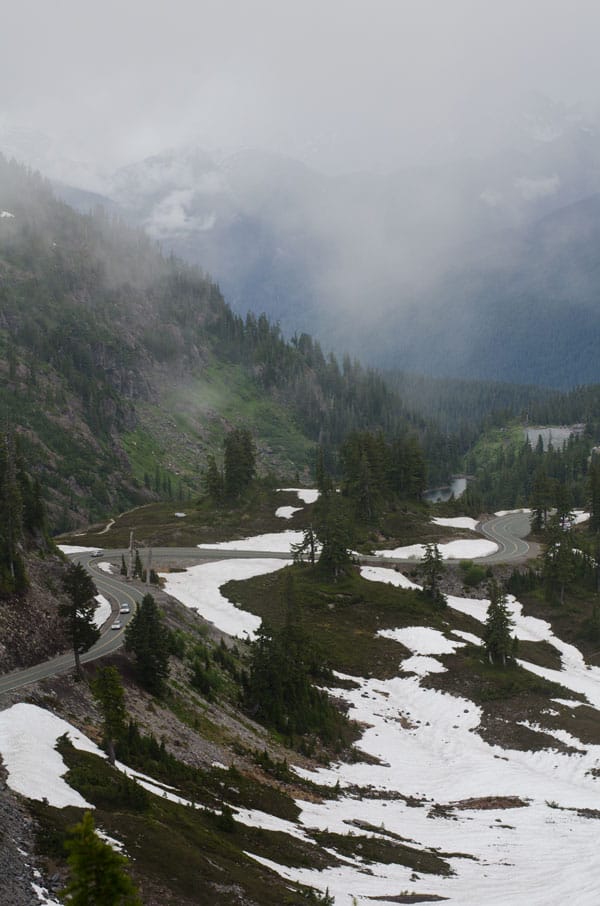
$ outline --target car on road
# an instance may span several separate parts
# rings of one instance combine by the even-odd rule
[[[120,614],[129,614],[130,612],[130,605],[125,602],[121,604],[120,609]]]
[[[116,619],[115,619],[111,626],[112,631],[113,630],[119,630],[122,628],[122,624],[120,619],[118,618]]]

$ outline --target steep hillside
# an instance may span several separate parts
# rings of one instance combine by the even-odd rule
[[[398,397],[379,377],[347,359],[340,365],[305,333],[289,344],[265,316],[234,316],[211,279],[172,256],[166,258],[149,238],[99,209],[83,216],[55,198],[46,182],[13,163],[0,159],[0,396],[3,407],[18,428],[29,462],[38,461],[43,485],[49,489],[53,526],[63,529],[165,494],[179,500],[197,493],[208,450],[214,449],[230,425],[241,423],[253,430],[260,453],[260,468],[292,476],[310,466],[316,441],[332,450],[350,429],[373,426],[390,433],[410,430],[425,435],[425,423],[407,414]],[[443,470],[449,465],[436,457],[436,468]]]
[[[307,329],[332,348],[357,354],[378,367],[398,367],[445,376],[469,377],[566,387],[599,379],[592,352],[598,338],[594,307],[598,283],[596,250],[600,218],[598,207],[598,130],[579,123],[552,123],[546,140],[531,135],[519,151],[503,152],[489,158],[385,174],[356,173],[331,178],[293,160],[256,151],[239,153],[219,160],[195,148],[182,148],[156,155],[119,170],[106,182],[107,202],[188,261],[209,268],[237,312],[262,311],[281,323],[287,334]],[[61,187],[62,195],[87,210],[93,202],[93,195]]]

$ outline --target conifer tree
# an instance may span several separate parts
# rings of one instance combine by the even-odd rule
[[[73,648],[77,677],[82,676],[80,655],[90,649],[100,636],[100,630],[94,625],[94,616],[97,605],[95,598],[97,590],[92,579],[81,563],[70,563],[63,580],[63,587],[68,596],[68,601],[60,604],[59,611],[66,621]]]
[[[126,871],[128,860],[96,835],[91,812],[86,811],[81,822],[71,828],[65,846],[68,853],[69,875],[69,882],[61,894],[68,906],[143,906],[137,887]]]
[[[445,603],[445,598],[439,590],[438,583],[445,571],[443,559],[436,543],[430,543],[425,545],[424,555],[422,560],[421,567],[424,577],[424,589],[428,595],[436,602],[441,603]]]
[[[158,696],[163,693],[169,673],[169,656],[171,637],[160,611],[152,595],[146,594],[125,631],[125,648],[135,655],[140,683],[151,693]]]
[[[543,530],[546,526],[549,511],[552,501],[552,483],[548,476],[545,465],[541,464],[537,467],[534,478],[531,501],[531,505],[533,512],[532,526],[533,530],[539,532]]]
[[[224,480],[223,475],[218,469],[214,455],[209,454],[207,458],[207,466],[204,478],[204,487],[205,491],[214,503],[218,504],[222,501],[224,493]]]
[[[575,570],[575,557],[573,551],[573,543],[572,532],[562,527],[558,515],[553,515],[548,521],[545,533],[542,573],[546,589],[546,594],[549,599],[555,599],[558,591],[559,603],[564,604],[566,586],[573,577]]]
[[[0,520],[0,591],[7,593],[21,593],[27,588],[27,579],[24,563],[20,551],[23,535],[24,510],[22,489],[18,474],[16,441],[12,430],[5,430],[0,446],[0,500],[2,516]]]
[[[321,545],[321,551],[318,562],[321,569],[335,578],[348,570],[352,563],[352,556],[349,549],[352,543],[353,535],[353,525],[348,508],[340,494],[333,490],[321,495],[315,506],[315,530],[316,536]]]
[[[100,668],[91,684],[93,694],[99,704],[103,718],[104,737],[107,748],[110,763],[114,765],[115,761],[115,742],[124,734],[126,727],[126,712],[123,686],[119,672],[114,665]]]
[[[514,624],[507,607],[505,593],[494,579],[489,586],[490,603],[488,607],[487,615],[483,637],[484,645],[490,664],[496,664],[501,663],[504,668],[508,659],[512,657],[516,641],[510,636]]]
[[[224,452],[224,488],[226,496],[231,499],[239,498],[249,486],[255,476],[255,448],[251,433],[246,429],[234,429],[225,437]]]
[[[143,574],[144,570],[139,551],[139,549],[136,549],[133,573],[133,576],[139,578],[143,580]]]
[[[298,564],[302,564],[306,557],[311,565],[315,565],[317,537],[311,524],[303,532],[303,537],[301,542],[291,545],[291,549],[293,556],[294,563]]]
[[[597,455],[592,455],[588,473],[588,486],[590,502],[590,520],[589,527],[591,533],[600,534],[600,457]]]

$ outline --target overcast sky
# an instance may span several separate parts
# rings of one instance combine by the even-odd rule
[[[127,162],[188,141],[209,149],[266,148],[293,155],[330,172],[364,168],[390,169],[415,162],[487,153],[498,144],[518,143],[533,93],[540,93],[566,108],[595,114],[600,105],[600,3],[591,0],[327,0],[4,0],[0,36],[0,125],[35,129],[53,136],[56,153],[110,164]]]

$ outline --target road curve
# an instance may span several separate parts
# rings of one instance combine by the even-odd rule
[[[73,554],[71,559],[80,561],[92,576],[99,592],[106,596],[112,602],[112,614],[102,628],[102,635],[92,648],[81,656],[81,661],[85,663],[107,655],[118,649],[124,643],[124,628],[135,610],[137,602],[142,600],[143,593],[135,587],[99,570],[93,561],[93,554],[87,553]],[[69,652],[32,667],[19,670],[0,676],[0,695],[14,690],[54,675],[67,672],[75,667],[74,653]],[[122,625],[121,630],[112,630],[110,627],[118,612],[121,603],[130,603],[131,613],[120,617]]]
[[[90,551],[70,555],[71,559],[81,562],[92,576],[99,592],[103,594],[113,603],[112,615],[102,628],[102,635],[96,644],[80,658],[85,663],[103,657],[117,650],[124,643],[124,629],[146,590],[134,585],[117,574],[108,574],[97,567],[99,561],[111,561],[116,569],[121,565],[121,556],[127,554],[126,550],[105,550],[100,554]],[[537,546],[522,540],[531,531],[529,514],[513,513],[499,517],[495,516],[480,522],[480,532],[498,545],[498,551],[491,556],[476,559],[481,563],[520,562],[537,555]],[[189,548],[152,548],[152,562],[159,570],[168,566],[183,568],[208,560],[241,559],[292,559],[291,554],[282,552],[225,550],[193,547]],[[74,655],[67,653],[35,666],[0,676],[0,695],[9,692],[51,676],[74,669]],[[414,568],[418,561],[360,555],[360,563],[387,567]],[[121,630],[112,630],[110,626],[119,609],[119,605],[126,602],[130,604],[132,613],[121,616],[122,626]]]
[[[512,562],[516,564],[538,555],[538,545],[523,540],[531,532],[531,517],[529,513],[515,512],[500,516],[494,516],[480,522],[479,529],[485,536],[498,545],[498,552],[484,558],[479,558],[480,562],[493,563],[501,563]]]

